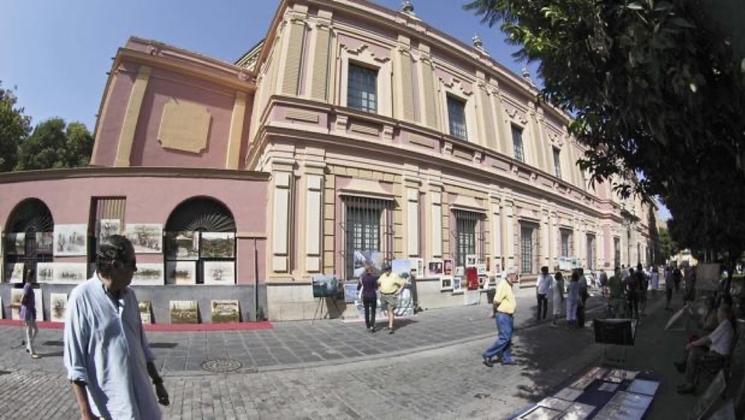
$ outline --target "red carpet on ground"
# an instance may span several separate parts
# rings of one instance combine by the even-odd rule
[[[145,331],[160,332],[170,332],[229,331],[264,330],[273,329],[272,323],[267,321],[261,321],[259,322],[221,323],[187,324],[144,324]],[[37,322],[37,326],[42,329],[63,329],[64,323],[45,321]],[[11,320],[1,319],[0,326],[23,326],[23,322],[16,320]]]

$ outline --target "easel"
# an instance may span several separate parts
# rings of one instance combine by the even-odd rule
[[[339,308],[336,300],[336,296],[322,296],[317,298],[318,300],[314,314],[311,320],[311,326],[316,319],[326,319],[327,315],[330,319],[330,313],[328,310],[326,315],[320,316],[322,313],[322,309],[324,300],[328,299],[332,299],[333,305],[337,312],[339,312]]]

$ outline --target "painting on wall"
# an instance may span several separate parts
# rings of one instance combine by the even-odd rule
[[[67,304],[68,296],[64,293],[50,293],[50,321],[55,322],[65,322],[65,315]]]
[[[154,253],[162,253],[162,225],[158,224],[126,224],[125,235],[132,243],[134,247],[135,253],[139,254]]]
[[[46,254],[50,255],[54,253],[53,252],[54,232],[35,232],[36,248],[37,254]]]
[[[455,276],[454,278],[453,276],[452,287],[452,293],[455,294],[462,294],[463,292],[463,277],[459,276]]]
[[[195,324],[199,323],[198,305],[197,301],[189,300],[185,301],[179,300],[170,301],[170,313],[171,323],[176,324]]]
[[[453,260],[451,259],[446,259],[444,260],[443,261],[443,274],[448,276],[453,274]]]
[[[443,291],[449,291],[453,289],[453,278],[448,276],[442,276],[440,280],[440,290]]]
[[[11,255],[25,255],[25,233],[10,233],[6,235],[5,243],[6,241],[6,254]]]
[[[167,263],[168,284],[183,285],[187,285],[196,284],[196,262],[192,261],[177,261]]]
[[[131,284],[134,285],[163,285],[163,264],[157,263],[137,263],[137,271],[134,273]]]
[[[203,264],[204,284],[215,285],[235,285],[235,277],[234,262],[230,261],[204,261]]]
[[[5,266],[5,281],[12,283],[23,283],[23,277],[24,263],[6,263]]]
[[[87,225],[83,224],[69,224],[65,225],[54,225],[54,256],[68,256],[87,255]]]
[[[211,321],[214,323],[221,323],[240,322],[239,301],[237,300],[211,300]]]
[[[54,281],[54,269],[55,263],[47,262],[43,263],[39,262],[36,269],[36,279],[38,283],[49,283]]]
[[[430,275],[435,275],[435,276],[443,274],[443,261],[441,260],[433,260],[428,263],[428,271]]]
[[[201,243],[200,250],[202,258],[233,258],[235,254],[235,234],[231,232],[201,232]]]
[[[143,300],[138,302],[138,309],[140,316],[142,324],[152,324],[151,307],[151,301],[147,300]]]
[[[477,264],[476,267],[477,275],[481,276],[485,276],[487,273],[487,268],[486,264]]]
[[[10,305],[9,305],[11,312],[11,320],[20,320],[20,311],[21,303],[24,293],[22,289],[11,288]]]
[[[118,234],[122,234],[121,227],[121,219],[101,219],[99,223],[99,241],[103,242],[104,240],[108,239],[111,235]]]
[[[468,267],[475,267],[477,263],[477,256],[474,254],[468,254],[467,256],[466,254],[465,266]]]
[[[87,279],[87,270],[86,263],[54,263],[53,270],[53,282],[58,283],[70,284],[73,283],[81,283]]]
[[[167,258],[173,260],[197,260],[199,257],[199,236],[198,232],[188,231],[177,231],[175,232],[166,232],[166,239],[168,246]]]

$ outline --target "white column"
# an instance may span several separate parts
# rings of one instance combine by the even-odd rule
[[[431,256],[434,258],[442,258],[442,201],[441,203],[442,196],[441,187],[436,187],[437,191],[430,191],[430,197],[431,205],[430,209],[431,221],[430,226],[431,232]]]
[[[306,175],[305,220],[305,268],[307,272],[319,272],[321,267],[321,226],[323,222],[322,215],[322,205],[323,175]]]
[[[289,172],[273,172],[273,201],[272,224],[272,271],[277,272],[286,272],[288,269],[289,245],[288,231],[290,208],[290,182],[292,174]]]
[[[496,196],[490,196],[490,202],[491,206],[490,210],[491,228],[491,248],[492,264],[490,268],[493,270],[498,263],[501,267],[502,247],[502,242],[503,238],[500,205],[500,199]]]
[[[411,257],[415,257],[419,256],[419,204],[418,200],[419,196],[419,190],[412,188],[406,188],[406,210],[407,250],[407,255]]]
[[[503,207],[502,218],[504,237],[504,246],[503,255],[505,258],[505,269],[516,265],[517,261],[515,256],[514,241],[514,203],[511,201],[506,201]]]

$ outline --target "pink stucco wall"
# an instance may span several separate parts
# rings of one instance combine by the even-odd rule
[[[106,97],[100,118],[98,122],[95,152],[91,160],[91,164],[99,166],[113,166],[116,155],[117,145],[130,95],[140,65],[131,63],[122,63],[119,71],[114,71],[108,91],[103,93]]]
[[[0,182],[0,221],[7,226],[9,216],[17,204],[28,198],[37,198],[44,202],[50,210],[55,224],[87,224],[90,216],[91,199],[95,197],[126,197],[125,223],[155,223],[164,225],[172,211],[184,200],[197,196],[211,197],[222,203],[232,212],[238,233],[237,264],[237,284],[253,284],[255,280],[253,261],[254,257],[254,242],[258,248],[259,274],[263,283],[265,247],[267,189],[265,180],[184,177],[143,176],[139,177],[93,177],[15,182]],[[140,254],[137,259],[141,262],[162,262],[162,254]],[[56,261],[84,261],[86,257],[55,257]],[[258,239],[244,238],[240,236],[258,236]]]

